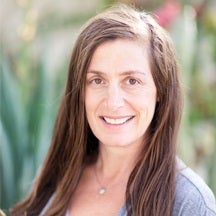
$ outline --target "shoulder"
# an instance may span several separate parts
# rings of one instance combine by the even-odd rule
[[[178,160],[177,164],[177,168],[176,187],[174,204],[173,211],[173,216],[181,216],[179,215],[189,216],[193,215],[200,216],[216,216],[216,207],[215,198],[211,190],[210,189],[202,179],[201,177],[197,175],[194,171],[185,165],[182,161]]]

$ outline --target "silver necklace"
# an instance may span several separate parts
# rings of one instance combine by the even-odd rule
[[[106,187],[104,186],[103,185],[100,180],[98,176],[96,171],[96,167],[94,165],[94,172],[96,179],[97,182],[99,186],[98,193],[100,195],[104,195],[106,192],[108,188]],[[123,181],[122,183],[122,181],[110,187],[109,188],[113,188],[120,185],[121,183],[124,188],[125,186],[125,182]]]
[[[103,186],[102,185],[100,181],[96,171],[96,167],[94,167],[94,171],[97,182],[100,187],[98,191],[99,195],[103,195],[106,191],[106,188]]]

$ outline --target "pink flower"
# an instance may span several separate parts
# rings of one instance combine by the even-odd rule
[[[159,24],[163,27],[165,28],[169,26],[174,20],[177,17],[181,10],[181,6],[177,1],[173,0],[168,0],[162,7],[155,11],[156,19]]]

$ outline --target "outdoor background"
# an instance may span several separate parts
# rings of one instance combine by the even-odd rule
[[[0,94],[0,208],[6,210],[13,204],[25,196],[32,184],[34,178],[40,168],[50,143],[53,125],[61,96],[63,92],[72,46],[81,26],[87,19],[118,1],[92,0],[8,0],[0,0]],[[180,157],[197,172],[201,175],[216,194],[216,0],[187,0],[183,1],[167,0],[144,0],[128,1],[117,2],[132,3],[139,8],[156,14],[159,23],[170,32],[175,44],[182,72],[182,81],[185,94],[185,104],[178,149]]]

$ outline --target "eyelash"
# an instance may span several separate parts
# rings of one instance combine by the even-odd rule
[[[99,85],[103,83],[103,80],[100,78],[96,78],[92,79],[88,82],[91,84]],[[97,83],[97,81],[100,81],[100,83]]]
[[[126,81],[127,84],[130,85],[135,85],[140,84],[140,81],[134,78],[127,78]],[[135,83],[130,83],[130,81],[135,81]]]

